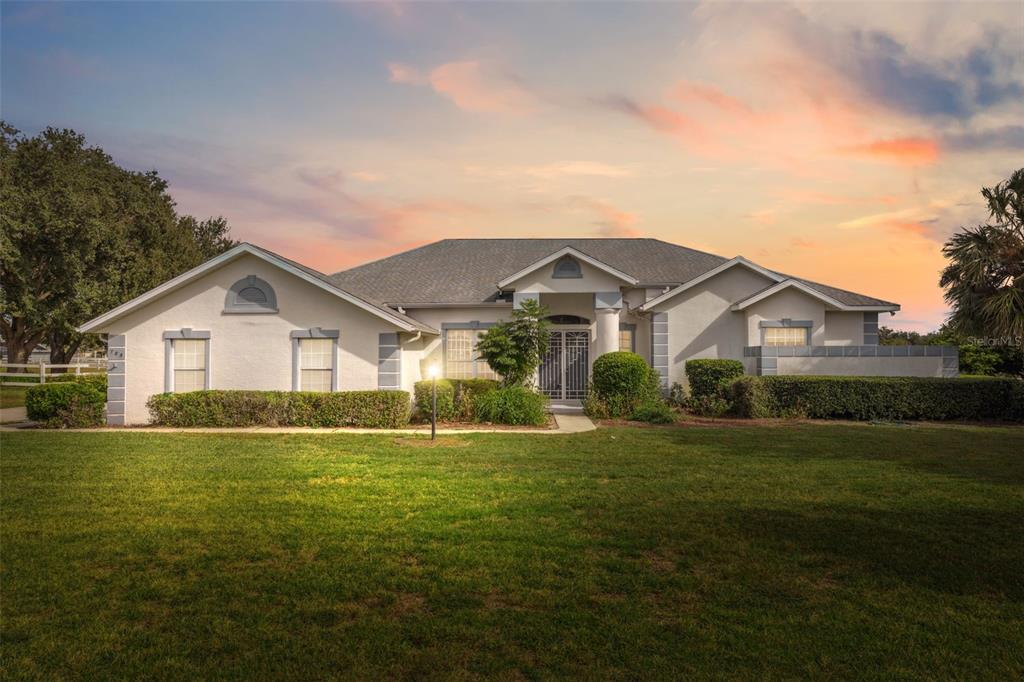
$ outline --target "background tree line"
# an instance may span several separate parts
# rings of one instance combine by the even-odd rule
[[[72,130],[49,128],[30,138],[0,120],[0,336],[7,347],[9,362],[24,363],[37,344],[49,344],[51,363],[68,364],[84,339],[75,327],[234,246],[225,218],[219,217],[202,220],[177,213],[166,182],[155,171],[137,172],[121,168],[100,148],[87,145],[84,137]]]

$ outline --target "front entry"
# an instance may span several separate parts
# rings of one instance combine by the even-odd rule
[[[586,330],[555,330],[550,332],[550,342],[548,351],[539,367],[540,391],[553,400],[583,400],[586,396],[588,381],[590,332]]]

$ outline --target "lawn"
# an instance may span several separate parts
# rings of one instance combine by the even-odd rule
[[[0,677],[28,677],[303,677],[629,677],[1021,679],[1024,666],[1024,429],[941,426],[796,425],[779,427],[605,429],[572,436],[494,434],[445,437],[439,446],[392,436],[3,433],[2,438],[2,625]]]
[[[25,387],[2,385],[0,388],[0,408],[21,407],[25,406],[25,395],[28,389]]]

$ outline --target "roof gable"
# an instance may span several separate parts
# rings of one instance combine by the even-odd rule
[[[844,311],[893,312],[899,310],[900,306],[896,304],[866,305],[852,305],[844,303],[796,279],[789,278],[778,282],[735,303],[730,307],[734,311],[740,311],[760,301],[792,288],[820,301],[835,310]]]
[[[194,268],[85,323],[77,329],[81,332],[95,332],[107,323],[117,319],[169,293],[246,254],[252,255],[280,268],[314,285],[407,331],[421,331],[437,334],[436,330],[409,317],[388,309],[343,290],[331,281],[323,274],[251,244],[242,243]]]
[[[637,285],[638,279],[582,252],[572,246],[566,246],[550,254],[505,277],[497,282],[497,288],[503,289],[526,276],[566,256],[571,256],[596,268],[630,285]]]
[[[747,268],[775,282],[779,282],[784,279],[781,275],[766,269],[740,256],[737,256],[665,293],[644,303],[640,309],[645,311],[649,310],[694,287],[720,274],[738,266]]]

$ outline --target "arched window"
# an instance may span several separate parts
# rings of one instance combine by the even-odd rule
[[[226,294],[224,312],[237,314],[270,313],[278,313],[276,295],[272,287],[265,281],[253,274],[234,283]]]
[[[575,259],[569,256],[564,256],[555,263],[552,278],[582,278],[582,272],[579,262]]]
[[[545,318],[549,323],[556,325],[589,325],[591,321],[586,318],[574,315],[552,315]]]

